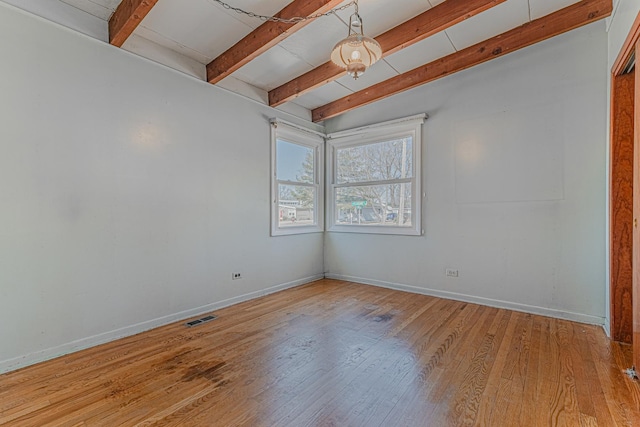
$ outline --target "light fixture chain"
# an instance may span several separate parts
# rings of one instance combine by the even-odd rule
[[[227,10],[231,10],[237,12],[237,13],[246,15],[252,18],[256,18],[265,21],[279,22],[282,23],[293,24],[322,17],[327,16],[346,9],[352,6],[355,6],[357,12],[357,0],[352,1],[342,6],[332,9],[329,12],[313,14],[305,17],[282,18],[274,16],[261,15],[256,13],[232,6],[220,0],[210,0],[208,1],[217,3]]]

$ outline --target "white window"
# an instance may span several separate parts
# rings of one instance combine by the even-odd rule
[[[328,135],[328,160],[327,201],[328,231],[412,235],[422,235],[421,222],[421,133],[425,115],[422,115]]]
[[[272,158],[272,189],[271,232],[272,236],[317,232],[322,232],[324,228],[323,214],[324,210],[324,179],[323,175],[324,161],[324,139],[321,134],[305,130],[280,120],[272,120],[272,140],[271,144]]]

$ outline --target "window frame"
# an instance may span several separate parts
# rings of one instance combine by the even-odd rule
[[[324,222],[324,201],[325,197],[324,190],[324,165],[325,143],[324,134],[303,128],[279,119],[271,119],[271,236],[277,236],[316,233],[321,233],[325,231]],[[292,225],[285,227],[280,227],[279,218],[279,185],[288,185],[315,188],[314,206],[313,210],[314,224],[308,225]],[[277,140],[314,149],[314,183],[308,183],[284,180],[278,180],[277,157]]]
[[[422,126],[427,114],[420,115],[350,130],[335,133],[327,135],[327,160],[326,205],[327,209],[326,220],[328,232],[338,232],[414,236],[419,236],[424,234],[422,227],[422,204],[424,196],[421,189],[422,173]],[[404,137],[412,136],[412,167],[413,175],[410,180],[404,179],[411,184],[411,226],[341,224],[337,222],[336,201],[338,188],[353,186],[354,183],[337,184],[337,150],[344,148],[361,146],[384,142]],[[389,183],[394,183],[403,179],[391,179],[368,182],[358,182],[357,185],[385,185]]]

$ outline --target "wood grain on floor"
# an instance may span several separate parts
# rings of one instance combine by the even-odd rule
[[[216,311],[218,319],[189,329],[179,322],[0,376],[0,426],[450,426],[640,426],[640,386],[622,373],[631,365],[631,347],[609,341],[601,327],[335,280],[323,280]]]

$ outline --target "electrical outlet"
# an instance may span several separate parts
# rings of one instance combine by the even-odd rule
[[[454,269],[446,269],[445,274],[450,277],[458,277],[458,270]]]
[[[241,279],[242,277],[241,273],[237,272],[233,272],[235,273],[232,273],[232,280],[234,280]]]

